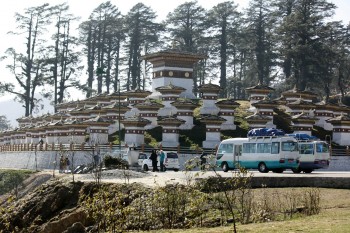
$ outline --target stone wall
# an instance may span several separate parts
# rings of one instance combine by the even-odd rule
[[[35,157],[35,151],[21,152],[15,151],[17,152],[0,152],[0,168],[30,169],[35,170],[37,165],[37,169],[51,169],[55,168],[58,169],[60,155],[60,151],[37,151]],[[328,169],[321,169],[317,171],[350,171],[350,156],[332,156],[331,159],[330,165]],[[75,151],[74,154],[74,158],[73,162],[75,167],[79,165],[93,163],[93,152],[89,151]],[[186,161],[200,155],[201,154],[179,154],[180,170],[184,170]],[[101,161],[106,154],[109,153],[114,154],[108,150],[99,152]],[[66,154],[71,162],[72,156],[71,151]],[[56,168],[55,165],[55,160],[56,162]]]

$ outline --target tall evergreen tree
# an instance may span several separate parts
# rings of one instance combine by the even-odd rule
[[[0,115],[0,130],[2,131],[7,130],[11,128],[11,125],[9,120],[6,119],[8,118],[4,115]]]
[[[187,2],[178,6],[174,11],[169,13],[166,20],[167,28],[170,33],[172,40],[176,41],[180,50],[190,52],[198,52],[206,30],[208,26],[205,24],[206,20],[206,12],[204,8],[198,5],[197,1],[190,1],[192,2]]]
[[[77,40],[71,33],[71,23],[77,20],[75,17],[68,13],[69,7],[65,2],[64,4],[58,5],[53,9],[53,17],[56,16],[55,23],[56,31],[52,38],[53,45],[48,47],[50,53],[46,63],[47,77],[48,75],[47,82],[49,85],[54,87],[53,102],[56,112],[56,105],[63,102],[64,99],[70,96],[68,89],[74,87],[79,87],[77,78],[82,67],[80,65],[80,52],[75,51],[78,45]],[[52,91],[50,88],[44,93],[46,97],[52,97]]]
[[[258,83],[269,85],[274,78],[273,69],[276,68],[276,53],[274,45],[273,36],[273,28],[275,19],[273,16],[271,6],[269,1],[257,0],[251,0],[248,8],[246,14],[246,19],[247,27],[246,32],[248,35],[248,39],[247,43],[249,44],[251,54],[250,58],[252,59],[250,62],[250,75],[249,80],[254,82],[257,78]]]
[[[219,55],[220,59],[219,63],[220,65],[220,76],[219,83],[222,88],[220,94],[220,98],[227,97],[228,92],[227,87],[227,73],[228,57],[231,52],[231,55],[234,51],[230,50],[230,42],[233,42],[233,40],[229,40],[230,36],[234,36],[238,28],[239,20],[239,14],[237,11],[237,6],[232,2],[223,2],[212,8],[209,12],[209,18],[212,29],[215,31],[211,33],[214,39],[214,45],[217,44],[219,45],[214,47],[214,48],[219,51]]]
[[[31,115],[36,107],[38,106],[39,100],[36,95],[39,87],[43,84],[43,80],[44,76],[42,70],[45,60],[45,48],[43,45],[43,35],[47,27],[50,23],[50,18],[52,15],[52,9],[48,3],[40,6],[27,8],[24,13],[25,14],[16,13],[15,17],[16,19],[18,31],[12,33],[16,35],[24,35],[25,37],[26,53],[17,52],[14,48],[9,48],[6,53],[8,57],[10,57],[12,61],[7,67],[12,73],[14,75],[12,80],[0,84],[0,88],[5,92],[11,93],[16,95],[16,100],[23,104],[25,111],[25,116]]]
[[[210,43],[207,37],[207,31],[210,25],[208,23],[206,18],[207,16],[207,12],[203,7],[199,6],[197,1],[190,1],[180,5],[167,15],[165,23],[167,26],[167,30],[170,34],[170,41],[175,42],[177,47],[180,51],[204,54],[207,55],[210,49],[207,45]],[[207,62],[206,60],[201,60],[194,68],[193,76],[194,82],[194,93],[197,89],[197,86],[204,83],[205,69]]]
[[[100,4],[91,14],[88,21],[83,22],[80,26],[81,37],[81,41],[84,46],[84,52],[87,56],[88,78],[85,88],[87,98],[92,95],[94,88],[94,77],[97,76],[97,93],[102,93],[104,85],[108,94],[110,91],[110,85],[114,84],[114,91],[117,87],[116,80],[118,80],[119,68],[120,45],[124,37],[123,17],[117,8],[110,1]],[[112,78],[113,73],[114,73],[114,77]]]
[[[329,3],[325,0],[296,0],[292,9],[292,12],[286,16],[279,30],[281,34],[286,35],[284,43],[288,45],[281,53],[285,56],[285,60],[291,59],[291,69],[285,69],[288,75],[287,77],[291,77],[294,79],[293,83],[295,83],[299,89],[303,90],[308,86],[310,87],[317,83],[317,77],[318,77],[316,68],[320,58],[319,50],[323,47],[321,41],[325,38],[321,38],[322,31],[326,30],[326,21],[333,15],[335,7],[334,3]],[[284,0],[280,2],[283,4]]]
[[[127,76],[126,86],[127,90],[134,89],[138,86],[140,89],[143,83],[141,80],[141,53],[144,47],[147,53],[150,48],[152,48],[159,38],[159,33],[164,29],[161,25],[155,22],[156,15],[154,11],[150,8],[141,3],[138,3],[130,10],[126,16],[127,39],[126,46],[126,52],[128,61],[127,64],[128,69]]]
[[[350,90],[350,24],[345,27],[342,27],[342,33],[339,39],[339,46],[337,46],[337,55],[336,64],[338,64],[336,72],[336,81],[337,87],[336,91],[337,93],[339,89],[343,102],[345,96]]]

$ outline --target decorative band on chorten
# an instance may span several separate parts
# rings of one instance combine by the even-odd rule
[[[220,132],[220,128],[206,128],[206,132]]]
[[[179,116],[193,116],[193,112],[182,112],[178,111],[177,114]]]
[[[250,100],[260,100],[264,99],[264,96],[252,96],[251,95]]]
[[[113,116],[106,116],[106,118],[112,120],[119,119],[119,116],[115,115]],[[120,119],[123,120],[124,120],[125,117],[124,116],[120,116]]]
[[[134,100],[130,99],[129,102],[131,104],[136,104],[144,102],[144,100]]]
[[[217,96],[213,96],[203,95],[202,98],[204,100],[217,100],[218,97]]]
[[[263,111],[259,111],[260,114],[263,115],[273,116],[273,112]]]
[[[140,115],[139,113],[140,117],[157,117],[157,113],[140,113]]]
[[[346,133],[350,133],[350,128],[333,128],[333,132]]]
[[[165,101],[175,101],[179,98],[177,97],[162,97],[162,100]]]
[[[53,133],[53,136],[66,136],[70,135],[66,132],[62,132],[58,133]],[[33,137],[35,137],[34,134]]]
[[[179,130],[177,129],[165,129],[163,128],[162,132],[165,133],[170,133],[179,134]]]
[[[311,131],[312,129],[312,127],[306,127],[294,126],[292,127],[294,131]]]
[[[67,134],[71,135],[80,136],[84,136],[85,134],[85,132],[71,132]]]
[[[234,112],[220,112],[219,115],[222,116],[234,116]]]
[[[191,79],[192,77],[192,72],[186,71],[171,71],[164,70],[160,71],[157,71],[153,72],[153,78],[169,77],[174,78],[187,78]]]
[[[144,134],[144,130],[137,130],[131,129],[127,129],[126,132],[126,134],[142,134],[143,135]]]
[[[90,133],[103,133],[107,134],[108,132],[108,130],[106,129],[90,129]]]
[[[315,116],[317,117],[318,116],[333,117],[333,113],[319,112],[315,112]]]

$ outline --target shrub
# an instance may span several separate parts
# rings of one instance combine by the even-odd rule
[[[113,157],[109,155],[107,155],[104,159],[104,163],[105,167],[111,169],[115,168],[120,169],[128,169],[129,167],[129,165],[127,161],[121,158],[117,157]]]

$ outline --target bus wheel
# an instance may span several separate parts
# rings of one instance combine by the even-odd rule
[[[259,163],[258,167],[258,171],[262,173],[268,173],[269,171],[265,163],[261,162],[263,163]]]
[[[224,172],[228,172],[229,168],[227,163],[225,161],[222,165],[222,169]]]
[[[298,174],[296,173],[301,173],[301,169],[299,167],[297,168],[293,168],[291,169],[293,173]]]
[[[305,168],[304,173],[312,173],[313,170],[311,169],[306,169]]]

